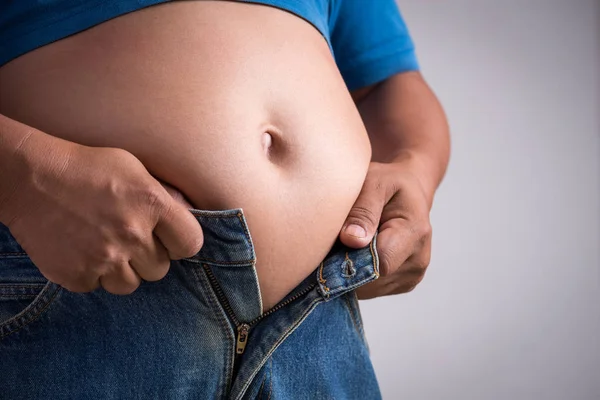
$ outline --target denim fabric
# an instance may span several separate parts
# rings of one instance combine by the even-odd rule
[[[380,394],[369,356],[354,288],[378,277],[378,262],[374,241],[366,249],[350,250],[337,243],[320,266],[273,309],[263,311],[255,266],[256,259],[249,230],[241,209],[221,211],[190,210],[204,229],[205,242],[201,251],[193,257],[172,262],[168,276],[157,282],[145,282],[131,295],[117,296],[100,289],[90,293],[72,293],[44,278],[5,226],[0,225],[0,399],[352,399],[380,399]]]

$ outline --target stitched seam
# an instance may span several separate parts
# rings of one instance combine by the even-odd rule
[[[318,277],[319,282],[322,286],[326,296],[327,296],[328,298],[330,289],[326,286],[326,280],[323,276],[324,262],[321,262],[319,270],[319,279]]]
[[[5,329],[9,332],[0,334],[0,340],[12,334],[17,332],[26,326],[38,319],[43,313],[52,303],[60,291],[61,287],[57,287],[51,297],[47,299],[47,300],[43,307],[30,315],[23,315],[17,319],[13,318],[5,322],[5,326],[0,326],[0,331]],[[6,326],[13,323],[21,324],[17,329]]]
[[[361,312],[357,294],[356,295],[356,291],[352,291],[352,300],[355,304],[356,313],[357,321],[359,325],[360,331],[361,336],[365,345],[367,349],[368,352],[369,350],[367,338],[365,333],[364,324],[362,317],[362,313]]]
[[[245,233],[245,235],[248,241],[251,241],[250,235],[247,228],[246,224],[244,222],[242,214],[242,213],[237,212],[237,216],[240,222],[241,223]]]
[[[379,271],[377,259],[378,259],[375,253],[374,245],[374,241],[371,241],[370,245],[370,249],[372,257],[374,270],[376,277],[379,277]]]
[[[229,266],[233,265],[240,266],[245,266],[249,264],[254,264],[255,260],[254,259],[238,261],[219,261],[208,258],[185,258],[182,260],[199,263],[206,262],[217,265],[222,265]]]
[[[191,211],[192,214],[196,216],[199,216],[205,218],[236,218],[238,213],[234,214],[221,215],[205,214],[207,215],[197,212]]]
[[[262,394],[264,387],[267,376],[267,372],[266,370],[260,388],[258,395],[258,399],[260,399],[262,398]]]
[[[341,292],[342,293],[349,292],[359,287],[377,279],[377,275],[373,274],[367,278],[347,287],[345,287],[341,286],[335,289],[330,291],[328,294],[328,298],[331,296],[337,295]]]
[[[215,313],[222,329],[226,332],[226,334],[233,343],[235,342],[235,337],[231,331],[231,327],[227,319],[224,315],[224,311],[217,298],[211,285],[199,276],[199,271],[195,269],[193,270],[205,292],[203,293],[208,293],[205,297],[214,309],[221,311]],[[229,371],[232,370],[231,365],[231,357],[226,357],[226,361],[224,365],[222,377],[227,377],[226,394],[230,389],[233,378]],[[206,271],[203,269],[201,270],[207,280]]]
[[[280,340],[275,343],[267,353],[264,358],[265,361],[270,358],[274,352],[297,328],[312,312],[318,304],[324,300],[320,298],[315,298],[311,303],[304,314],[292,324],[290,328],[281,336]],[[247,391],[250,384],[253,380],[255,376],[258,371],[264,364],[259,364],[255,372],[251,374],[242,388],[239,395],[236,398],[236,400],[240,400],[246,391]]]
[[[270,358],[270,379],[269,392],[267,400],[270,400],[272,392],[273,377],[272,370],[273,360],[274,359]]]
[[[353,324],[358,334],[359,333],[362,337],[362,334],[357,321],[356,319],[355,312],[352,306],[351,301],[349,298],[350,292],[348,295],[344,296],[344,299],[348,307],[348,310]]]
[[[29,284],[25,283],[20,283],[16,284],[8,283],[2,284],[4,283],[0,283],[0,289],[5,288],[10,288],[27,289],[39,287],[45,287],[47,283],[33,283]]]

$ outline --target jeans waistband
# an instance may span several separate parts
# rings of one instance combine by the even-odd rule
[[[229,266],[233,267],[237,265],[242,266],[256,263],[256,258],[254,248],[246,220],[241,209],[237,209],[214,211],[190,209],[190,212],[196,217],[202,228],[204,236],[204,244],[200,251],[194,256],[189,258],[198,262],[205,262],[217,265]]]
[[[234,209],[213,211],[192,209],[190,210],[202,227],[204,235],[204,245],[198,253],[186,260],[202,264],[209,264],[223,285],[238,289],[242,287],[249,291],[249,295],[261,297],[255,270],[256,256],[249,228],[242,209]],[[311,276],[296,289],[300,289],[302,285],[314,284],[316,278],[319,292],[325,300],[335,297],[379,277],[379,262],[376,249],[376,236],[368,247],[360,249],[351,249],[338,242],[334,245],[325,259],[316,267],[315,276]],[[0,223],[0,254],[25,254],[25,252],[12,235],[7,226]],[[262,305],[259,304],[259,309],[255,309],[250,314],[262,313]],[[250,271],[250,275],[239,272],[234,272],[239,268]],[[245,283],[238,280],[242,275],[248,275]],[[248,285],[256,287],[250,291]]]
[[[204,234],[204,246],[196,255],[187,259],[194,262],[210,264],[213,272],[225,285],[241,289],[239,279],[244,274],[240,271],[234,273],[235,267],[251,267],[251,275],[246,283],[256,285],[256,291],[260,293],[254,267],[256,262],[256,257],[249,229],[242,209],[235,209],[219,211],[192,210],[191,211],[202,226]],[[368,282],[375,279],[379,276],[379,261],[376,249],[377,234],[368,246],[361,249],[352,249],[345,246],[338,240],[321,263],[315,267],[316,277],[311,276],[290,295],[292,295],[304,286],[312,284],[316,281],[321,295],[325,300],[336,297]],[[248,290],[247,286],[241,290]]]
[[[254,249],[245,218],[241,209],[236,209],[220,211],[211,211],[191,209],[190,212],[194,215],[201,225],[204,233],[204,244],[200,252],[191,258],[200,262],[209,262],[224,265],[245,265],[255,263],[256,259]],[[14,254],[25,253],[6,225],[0,223],[0,254]]]

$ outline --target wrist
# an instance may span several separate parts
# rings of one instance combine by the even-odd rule
[[[66,149],[62,142],[67,145],[70,143],[13,120],[0,116],[0,222],[8,226],[29,206],[30,201],[35,199],[35,195],[31,189],[39,185],[49,173],[56,170],[60,159],[65,160]]]
[[[419,183],[421,188],[427,199],[430,208],[432,205],[435,193],[439,184],[440,180],[437,173],[437,167],[435,164],[435,160],[432,160],[427,154],[412,150],[401,150],[394,156],[391,162],[401,167],[403,171],[406,171],[416,178]]]

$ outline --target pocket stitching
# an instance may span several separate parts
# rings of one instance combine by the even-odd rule
[[[15,316],[0,324],[0,340],[12,334],[17,332],[26,326],[38,319],[49,307],[60,292],[61,287],[58,285],[49,281],[45,286],[40,293],[29,306]]]

